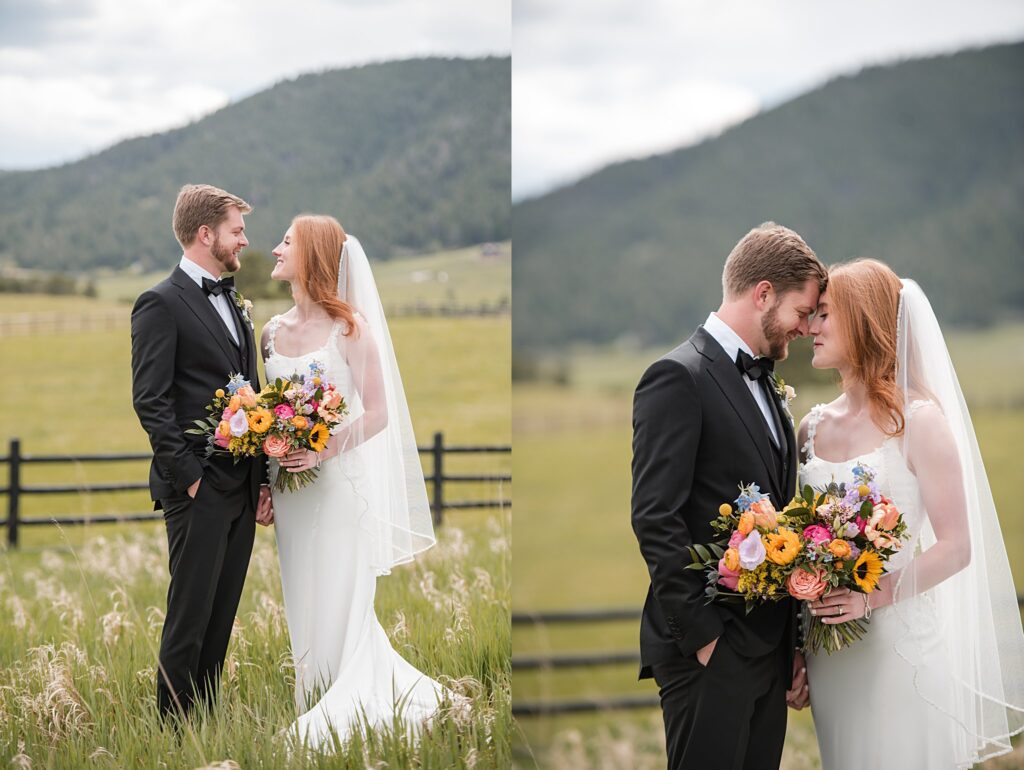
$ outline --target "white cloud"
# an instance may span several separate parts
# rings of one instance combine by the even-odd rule
[[[507,55],[510,48],[510,13],[508,0],[446,0],[437,4],[415,0],[291,0],[288,4],[266,0],[206,2],[202,0],[132,0],[73,0],[73,14],[66,0],[5,0],[0,9],[0,100],[16,108],[0,116],[0,168],[29,168],[69,161],[128,137],[175,127],[284,79],[306,72],[423,55]]]
[[[749,116],[755,108],[773,106],[834,77],[874,64],[1024,38],[1024,4],[1016,0],[907,0],[896,4],[882,0],[835,4],[816,0],[656,0],[627,3],[616,0],[513,0],[513,198],[523,198],[576,178],[612,160],[640,156],[691,143]]]

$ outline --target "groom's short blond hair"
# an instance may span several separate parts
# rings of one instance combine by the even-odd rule
[[[174,210],[172,224],[176,238],[183,248],[188,248],[195,241],[199,228],[204,225],[215,230],[219,224],[227,218],[229,209],[237,207],[242,214],[249,214],[253,208],[243,199],[214,186],[203,184],[187,184],[179,191]]]
[[[824,291],[827,281],[827,269],[799,234],[788,228],[769,221],[762,224],[748,232],[735,246],[726,261],[723,273],[723,294],[726,299],[734,299],[760,282],[766,280],[772,283],[777,295],[782,295],[791,290],[803,288],[809,279],[817,280],[820,291]]]

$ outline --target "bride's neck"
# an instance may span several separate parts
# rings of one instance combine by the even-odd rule
[[[295,307],[297,320],[303,322],[325,318],[329,315],[325,309],[297,286],[292,283],[292,294]]]
[[[857,414],[870,407],[869,398],[867,389],[863,382],[852,377],[846,372],[841,371],[843,387],[843,391],[847,401],[849,414]]]

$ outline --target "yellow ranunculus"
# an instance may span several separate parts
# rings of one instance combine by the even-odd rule
[[[725,565],[729,570],[738,571],[740,567],[740,558],[738,549],[734,548],[730,548],[725,551],[724,558]]]
[[[251,430],[258,434],[262,434],[269,430],[273,423],[274,419],[269,410],[262,408],[251,411],[247,415],[247,419]]]
[[[785,565],[793,561],[801,550],[801,542],[798,534],[792,530],[780,527],[777,533],[769,533],[763,536],[766,553],[766,558],[774,564]]]

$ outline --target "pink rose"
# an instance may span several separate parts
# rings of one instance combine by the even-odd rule
[[[730,590],[736,590],[738,585],[739,570],[731,570],[726,567],[724,556],[718,563],[719,578],[718,583]]]
[[[817,568],[812,572],[801,568],[797,568],[790,575],[787,581],[787,587],[789,594],[798,600],[813,601],[819,598],[826,590],[825,571]]]
[[[729,548],[738,548],[744,537],[743,533],[738,530],[734,530],[730,538],[728,545]]]
[[[288,420],[295,416],[294,410],[290,405],[284,404],[280,404],[274,408],[274,412],[277,417],[283,419]]]
[[[230,435],[225,435],[219,431],[217,431],[214,439],[214,443],[218,446],[225,449],[228,448],[230,440]]]
[[[288,454],[290,447],[290,442],[284,436],[271,435],[264,440],[262,447],[265,454],[270,457],[279,458]]]
[[[820,525],[814,524],[805,528],[803,532],[803,539],[813,541],[817,546],[824,542],[828,542],[832,540],[832,536],[828,529]]]
[[[225,408],[221,416],[221,421],[229,421],[235,412],[229,408]]]

